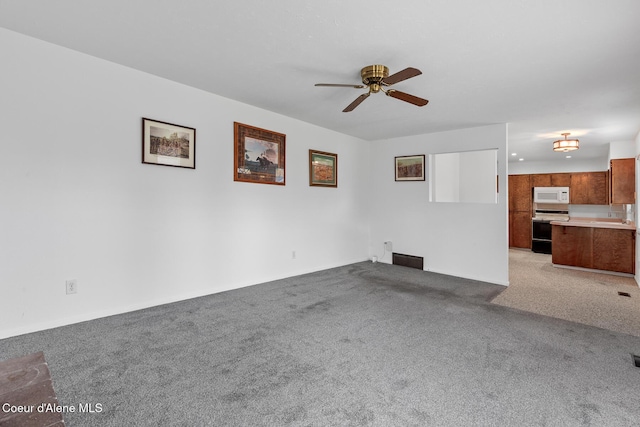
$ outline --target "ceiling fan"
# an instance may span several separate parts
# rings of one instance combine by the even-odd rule
[[[389,76],[388,66],[380,65],[370,65],[361,69],[361,75],[363,85],[319,83],[314,86],[331,87],[349,87],[359,89],[368,87],[368,92],[361,95],[344,109],[343,112],[349,112],[355,109],[361,103],[373,93],[377,93],[381,91],[387,95],[418,106],[425,106],[429,101],[410,94],[392,89],[384,89],[394,84],[422,74],[420,70],[410,67]]]

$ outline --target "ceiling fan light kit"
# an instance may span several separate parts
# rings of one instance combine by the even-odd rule
[[[571,133],[562,133],[564,139],[554,141],[553,146],[554,151],[562,152],[566,152],[575,150],[579,149],[579,139],[566,139]]]
[[[429,101],[425,99],[399,91],[392,89],[384,89],[387,87],[399,82],[422,74],[420,70],[410,67],[389,76],[389,68],[383,65],[371,65],[361,69],[361,76],[363,85],[318,83],[314,86],[329,87],[349,87],[359,89],[368,87],[368,92],[361,95],[344,109],[343,112],[350,112],[373,93],[377,93],[381,91],[388,96],[410,103],[417,106],[425,106]]]

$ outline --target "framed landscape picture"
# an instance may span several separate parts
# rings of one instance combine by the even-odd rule
[[[285,145],[286,135],[279,133],[239,123],[234,121],[234,181],[279,185],[285,185]]]
[[[410,156],[399,156],[395,157],[395,181],[425,181],[425,155],[414,155]]]
[[[337,164],[337,154],[313,150],[309,150],[309,186],[337,187],[337,173],[338,169]]]
[[[142,163],[162,165],[195,169],[195,153],[196,133],[196,129],[144,118],[142,120],[143,129],[142,138]]]

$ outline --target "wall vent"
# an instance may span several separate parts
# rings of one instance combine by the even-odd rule
[[[416,256],[403,254],[393,253],[392,256],[392,264],[396,265],[419,269],[422,270],[424,269],[424,261],[423,257]]]

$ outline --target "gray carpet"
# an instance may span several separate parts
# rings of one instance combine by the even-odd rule
[[[634,367],[631,354],[640,354],[640,338],[554,318],[537,315],[488,303],[504,287],[384,264],[360,263],[338,268],[0,341],[0,360],[44,350],[59,401],[62,405],[101,404],[102,413],[65,413],[67,426],[425,426],[475,425],[512,426],[540,425],[557,426],[636,426],[640,417],[640,368]]]

